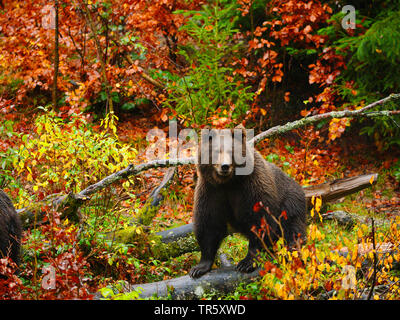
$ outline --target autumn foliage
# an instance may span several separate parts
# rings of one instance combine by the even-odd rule
[[[7,192],[18,210],[40,202],[41,220],[24,227],[23,260],[20,270],[6,257],[0,257],[0,297],[6,299],[91,299],[100,288],[113,296],[107,285],[152,282],[186,274],[197,258],[193,253],[165,261],[154,256],[151,237],[154,232],[191,222],[195,169],[189,166],[179,167],[150,225],[138,226],[135,219],[146,209],[150,192],[160,184],[165,171],[153,169],[110,186],[88,199],[75,216],[64,216],[45,202],[60,194],[78,193],[88,186],[130,165],[146,162],[145,150],[151,143],[145,136],[153,127],[168,133],[168,120],[177,120],[178,129],[212,127],[223,128],[242,124],[258,132],[296,119],[337,110],[355,110],[400,90],[400,16],[397,1],[378,0],[373,7],[368,1],[359,1],[355,8],[355,28],[343,29],[342,20],[348,18],[342,10],[346,1],[302,0],[279,1],[255,0],[57,0],[2,0],[0,4],[0,187]],[[394,270],[399,259],[396,247],[400,240],[398,219],[400,168],[399,151],[400,121],[398,115],[359,120],[345,118],[322,121],[314,126],[305,126],[278,137],[262,141],[256,146],[268,161],[273,162],[304,186],[372,171],[380,173],[379,183],[372,189],[339,201],[331,206],[314,199],[307,241],[294,251],[279,241],[270,256],[260,256],[261,281],[228,297],[247,299],[349,299],[365,297],[376,284],[388,289],[369,298],[399,299],[398,278]],[[365,219],[351,230],[322,221],[326,210],[361,211]],[[360,246],[371,246],[379,242],[397,245],[373,267],[375,249],[365,253]],[[393,220],[386,227],[371,229],[369,215]],[[133,234],[127,243],[116,241],[115,231],[132,227]],[[344,269],[356,273],[350,289],[343,280]],[[397,101],[384,104],[387,110],[399,110]],[[233,246],[227,245],[233,259],[241,255]],[[253,206],[255,213],[264,207],[261,202]],[[267,232],[268,226],[262,224],[263,230],[253,230],[260,234]]]

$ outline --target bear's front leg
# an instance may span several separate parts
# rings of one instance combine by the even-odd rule
[[[189,275],[193,278],[198,278],[210,271],[215,259],[216,254],[218,249],[221,242],[224,238],[226,234],[226,227],[220,226],[215,226],[213,227],[209,226],[208,230],[203,230],[199,232],[199,229],[195,230],[196,237],[200,247],[201,253],[201,258],[199,264],[198,264],[190,270]]]
[[[195,266],[190,270],[189,275],[193,278],[198,278],[210,271],[215,259],[216,254],[221,242],[227,234],[227,219],[229,207],[228,207],[222,191],[201,181],[199,181],[195,191],[194,212],[194,233],[200,248],[201,254],[201,258],[199,264]]]

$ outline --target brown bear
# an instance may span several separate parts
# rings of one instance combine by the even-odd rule
[[[20,262],[20,247],[22,232],[22,228],[20,218],[16,212],[14,207],[10,199],[4,191],[0,189],[0,258],[9,257],[14,261],[18,266]]]
[[[238,271],[245,272],[255,271],[254,259],[258,250],[263,250],[263,244],[254,232],[254,227],[260,228],[263,216],[269,228],[269,236],[265,236],[263,240],[266,245],[271,247],[274,242],[282,236],[281,227],[287,244],[293,244],[297,239],[306,237],[306,199],[302,187],[284,173],[280,168],[268,162],[251,146],[246,142],[246,130],[242,127],[234,129],[214,130],[202,129],[201,140],[198,150],[197,172],[198,180],[196,184],[194,200],[194,232],[201,251],[200,263],[190,270],[189,275],[194,278],[200,277],[211,269],[218,249],[222,240],[226,237],[228,224],[237,232],[246,236],[249,241],[247,256],[235,266]],[[279,226],[272,217],[271,214],[278,218],[282,215]],[[254,210],[255,204],[262,203],[261,210]]]

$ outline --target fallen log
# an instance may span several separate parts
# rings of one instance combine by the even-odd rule
[[[151,298],[153,297],[164,298],[168,296],[175,300],[184,299],[198,299],[207,293],[226,293],[233,292],[240,283],[247,283],[259,278],[259,268],[251,273],[242,273],[235,270],[234,267],[226,267],[213,270],[207,273],[200,278],[194,279],[187,275],[177,278],[151,283],[133,285],[127,284],[119,292],[127,293],[136,290],[140,291],[139,298]],[[94,298],[98,300],[102,298],[101,293],[96,293]]]
[[[68,209],[68,215],[77,216],[76,212],[83,203],[90,200],[90,196],[114,183],[127,178],[132,175],[135,175],[147,170],[160,167],[168,167],[194,163],[194,158],[187,158],[183,159],[167,159],[155,160],[137,165],[130,164],[124,169],[114,173],[95,183],[89,186],[80,192],[76,194],[71,193],[67,195],[61,195],[57,194],[51,195],[46,199],[37,203],[33,203],[27,207],[16,210],[21,215],[24,229],[33,226],[33,223],[40,224],[44,216],[41,208],[44,206],[50,206],[59,210],[64,210],[71,207],[74,211]],[[64,213],[61,217],[65,217]]]
[[[166,234],[166,231],[155,233],[150,235],[148,241],[151,248],[151,255],[159,260],[167,260],[173,257],[179,256],[185,253],[199,250],[198,244],[192,231],[193,229],[192,223],[180,227],[168,230],[168,232],[174,234],[171,236],[162,237]],[[139,226],[133,225],[117,231],[107,234],[107,236],[116,242],[128,244],[134,243],[140,236],[137,231],[138,227]],[[175,232],[181,233],[178,237]],[[174,229],[183,230],[178,232]]]
[[[66,195],[54,194],[39,202],[33,203],[24,208],[15,210],[20,216],[24,229],[31,227],[35,224],[40,224],[46,213],[41,209],[45,206],[49,206],[57,209],[62,213],[61,218],[68,217],[70,221],[78,222],[78,217],[77,212],[80,206],[86,201],[90,199],[90,195],[110,184],[113,183],[114,179],[118,179],[127,172],[127,168],[117,173],[109,176],[97,183],[88,187],[78,194],[71,193]],[[156,213],[157,212],[153,209],[159,206],[163,198],[161,191],[169,185],[173,178],[175,173],[176,167],[170,167],[160,185],[155,188],[151,193],[147,202],[145,205],[145,209],[139,219],[140,223],[144,223],[150,216],[151,220]],[[94,186],[98,186],[95,189]]]
[[[400,98],[400,94],[392,94],[380,100],[374,102],[357,110],[350,110],[334,111],[326,113],[314,115],[315,116],[307,116],[301,119],[288,123],[284,125],[279,125],[271,128],[255,136],[250,142],[255,144],[267,138],[282,134],[295,129],[308,125],[313,124],[325,119],[342,118],[370,117],[383,116],[388,116],[399,114],[400,112],[399,110],[389,111],[368,111],[378,105],[384,104],[389,101]]]
[[[43,207],[50,206],[48,207],[56,208],[62,213],[61,217],[62,219],[67,218],[74,222],[78,222],[79,218],[77,212],[82,203],[89,199],[89,198],[83,195],[71,193],[66,195],[53,194],[49,196],[45,199],[39,202],[32,203],[27,207],[20,209],[16,210],[20,217],[24,230],[35,225],[40,225],[46,215]]]
[[[321,197],[323,203],[330,202],[341,198],[350,194],[354,193],[371,186],[377,183],[378,176],[377,172],[372,174],[367,174],[351,177],[341,179],[337,179],[331,182],[327,182],[322,184],[306,187],[304,189],[306,196],[308,207],[311,208],[311,197]]]

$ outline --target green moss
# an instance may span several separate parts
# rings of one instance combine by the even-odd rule
[[[197,242],[193,233],[190,233],[188,236],[181,238],[176,241],[168,243],[163,243],[160,236],[155,235],[151,237],[152,249],[153,255],[158,259],[163,260],[167,260],[170,258],[179,256],[185,253],[195,251],[199,249]]]
[[[159,209],[159,206],[153,206],[151,205],[152,199],[151,197],[146,203],[141,210],[138,220],[138,221],[144,225],[150,225],[153,219],[157,213]]]
[[[125,244],[132,243],[137,240],[140,235],[141,232],[143,232],[140,227],[135,226],[132,226],[116,231],[114,236],[114,233],[111,233],[110,236],[111,238],[112,236],[116,237],[114,238],[116,242],[125,243]]]

